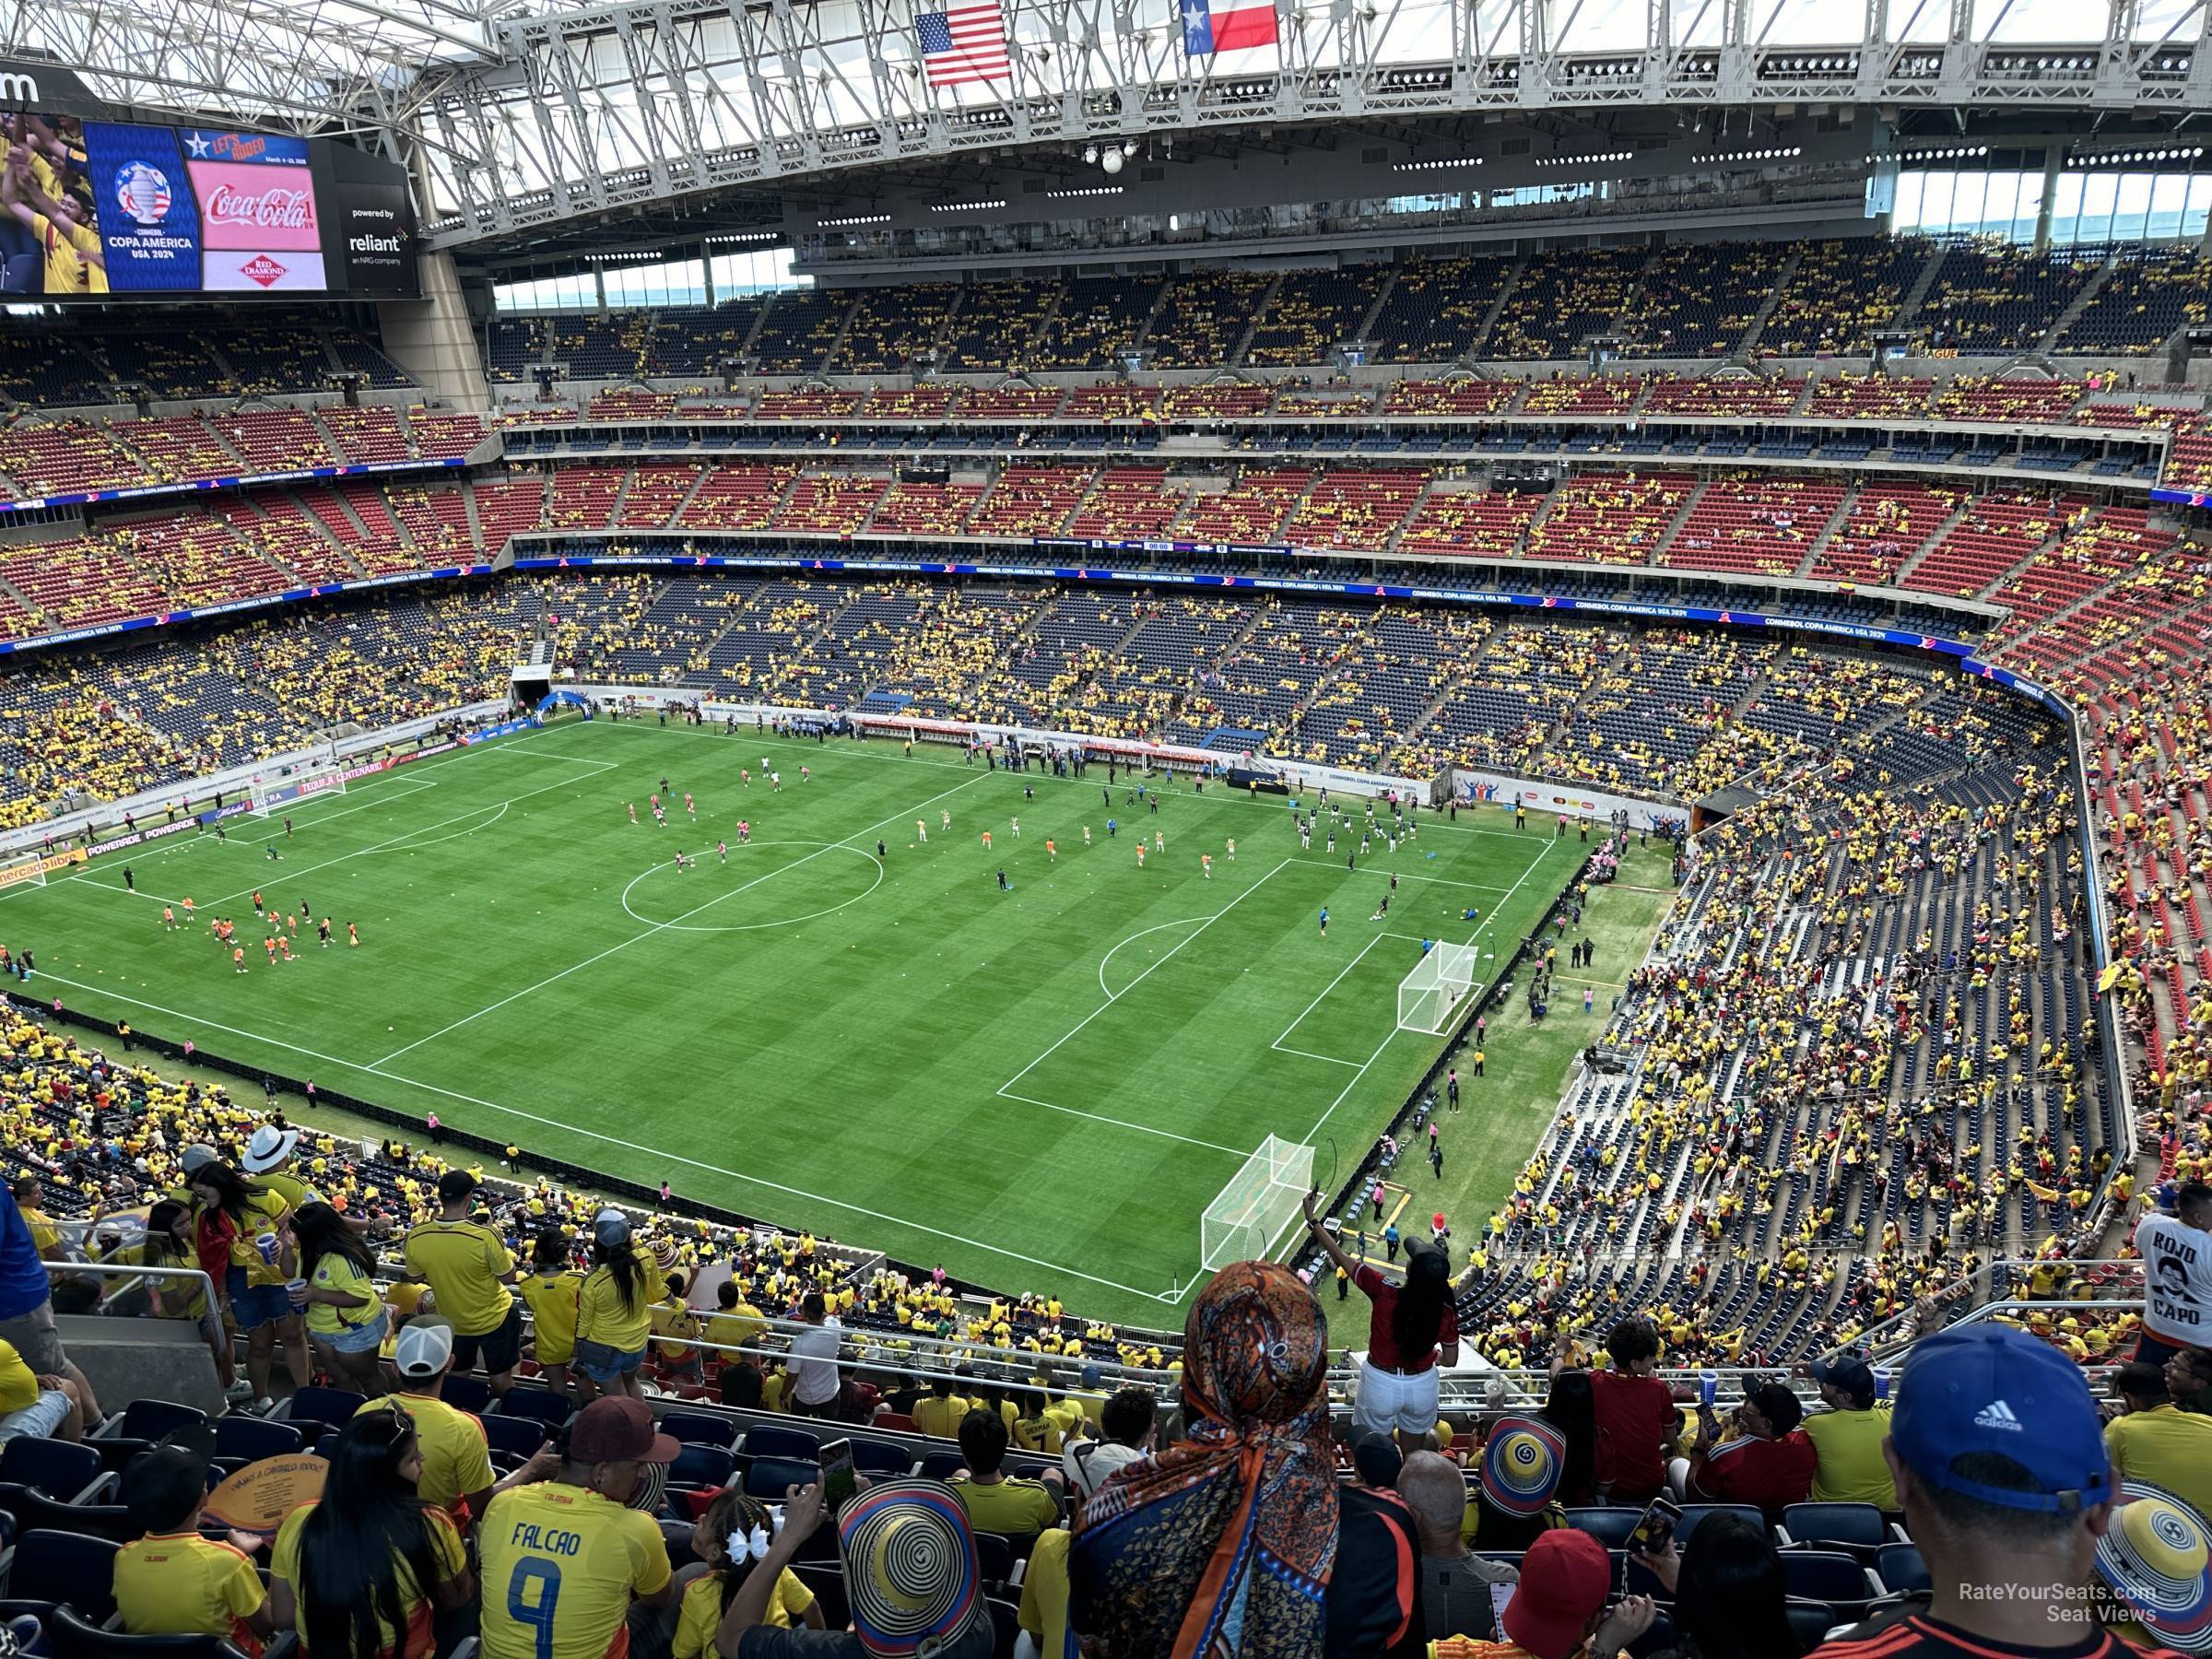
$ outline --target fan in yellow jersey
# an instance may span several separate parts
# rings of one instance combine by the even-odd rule
[[[382,1409],[358,1416],[339,1431],[326,1452],[330,1469],[318,1500],[301,1505],[286,1516],[276,1535],[270,1566],[270,1604],[276,1629],[299,1629],[302,1649],[341,1659],[430,1659],[436,1650],[433,1611],[460,1609],[473,1600],[475,1585],[459,1533],[445,1512],[425,1503],[416,1489],[422,1467],[418,1430],[406,1413]]]
[[[481,1641],[484,1659],[625,1659],[629,1650],[628,1615],[633,1600],[650,1606],[665,1606],[675,1588],[665,1546],[658,1524],[644,1512],[625,1507],[640,1479],[641,1465],[672,1463],[678,1452],[677,1441],[655,1432],[651,1409],[642,1400],[609,1396],[589,1404],[571,1424],[559,1470],[553,1479],[504,1491],[492,1500],[478,1533],[483,1584]]]
[[[572,1269],[571,1247],[566,1234],[556,1227],[539,1232],[533,1248],[533,1273],[518,1280],[517,1288],[530,1311],[533,1333],[532,1354],[543,1373],[545,1385],[558,1394],[567,1394],[575,1345],[580,1293],[584,1276]]]
[[[713,1500],[694,1528],[690,1548],[710,1570],[684,1587],[673,1644],[673,1659],[702,1659],[712,1651],[714,1635],[732,1602],[772,1542],[778,1523],[763,1502],[741,1493],[726,1490]],[[813,1630],[826,1630],[826,1620],[814,1593],[787,1567],[781,1570],[768,1599],[763,1622],[771,1628],[788,1629],[799,1624]]]
[[[413,1319],[399,1332],[394,1345],[393,1364],[398,1379],[397,1390],[387,1398],[367,1402],[356,1415],[397,1408],[406,1412],[417,1425],[422,1470],[416,1486],[422,1500],[450,1513],[458,1523],[483,1515],[495,1486],[483,1425],[477,1418],[451,1406],[438,1396],[453,1362],[454,1342],[452,1329],[441,1316]]]
[[[652,1253],[634,1244],[628,1217],[619,1209],[609,1207],[599,1212],[594,1223],[594,1266],[580,1288],[575,1365],[582,1377],[598,1392],[642,1397],[641,1368],[652,1327],[652,1286],[658,1268]]]
[[[125,1630],[134,1635],[204,1635],[224,1638],[256,1657],[275,1628],[263,1586],[251,1558],[232,1544],[205,1538],[196,1531],[206,1496],[207,1459],[182,1446],[164,1445],[136,1455],[124,1472],[124,1497],[133,1523],[142,1535],[117,1551],[112,1589]]]
[[[759,1356],[727,1350],[754,1347],[766,1333],[767,1325],[759,1309],[745,1299],[735,1279],[726,1279],[715,1289],[719,1311],[708,1319],[703,1338],[724,1366],[748,1365],[759,1368]]]
[[[699,1276],[696,1266],[688,1274],[671,1272],[662,1277],[663,1297],[651,1307],[651,1326],[665,1382],[675,1384],[695,1384],[703,1381],[703,1359],[695,1339],[700,1334],[700,1323],[688,1302],[688,1290]]]
[[[53,145],[38,117],[20,115],[16,118],[17,137],[0,161],[0,206],[34,238],[43,260],[42,293],[58,295],[109,292],[102,243],[98,232],[89,195],[83,191],[81,176],[65,181],[47,158]]]
[[[467,1171],[451,1170],[438,1181],[439,1218],[414,1227],[406,1236],[405,1255],[407,1268],[432,1288],[437,1311],[452,1323],[455,1367],[465,1375],[481,1360],[492,1394],[502,1394],[511,1387],[521,1345],[522,1309],[511,1288],[515,1266],[498,1231],[471,1220],[473,1196],[481,1182]]]

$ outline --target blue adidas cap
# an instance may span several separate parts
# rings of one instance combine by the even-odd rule
[[[1952,1328],[1914,1344],[1904,1363],[1889,1437],[1914,1478],[1972,1499],[2007,1508],[2058,1512],[2083,1511],[2112,1500],[2115,1489],[2096,1406],[2082,1371],[2061,1351],[2017,1328],[1988,1322]],[[2033,1485],[2026,1490],[1991,1485],[1952,1473],[1953,1460],[1974,1453],[2004,1455],[2026,1470]]]

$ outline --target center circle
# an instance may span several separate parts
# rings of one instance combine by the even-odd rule
[[[883,879],[883,865],[869,851],[846,843],[786,841],[731,844],[726,865],[711,846],[696,853],[685,850],[690,867],[678,871],[672,856],[637,875],[623,889],[621,906],[635,920],[669,932],[731,933],[793,925],[840,911],[871,894]]]

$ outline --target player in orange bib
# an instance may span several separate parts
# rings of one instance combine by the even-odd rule
[[[274,935],[265,936],[265,947],[270,965],[274,965],[276,959],[276,940]]]
[[[190,924],[194,918],[194,903],[191,896],[185,896],[181,902],[186,923]]]
[[[982,832],[982,842],[985,851],[989,851],[992,846],[992,833],[988,830]]]
[[[232,951],[233,961],[236,971],[242,974],[248,971],[244,959],[245,953],[241,947],[234,947]]]
[[[1056,863],[1056,846],[1054,841],[1048,837],[1045,843],[1048,856],[1053,862]]]
[[[355,923],[347,922],[347,928],[349,947],[358,946],[360,942]]]
[[[1140,870],[1144,868],[1147,851],[1145,843],[1140,840],[1136,844],[1137,864]]]
[[[165,904],[162,914],[162,919],[165,931],[173,931],[178,927],[173,907]]]
[[[1202,871],[1205,878],[1210,879],[1212,860],[1209,853],[1202,853]]]

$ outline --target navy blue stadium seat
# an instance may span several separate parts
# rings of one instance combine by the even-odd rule
[[[1763,1512],[1755,1506],[1724,1504],[1688,1504],[1684,1506],[1675,1535],[1677,1546],[1687,1543],[1701,1522],[1711,1516],[1724,1513],[1734,1514],[1743,1519],[1764,1535],[1768,1530]]]
[[[1594,1536],[1609,1549],[1626,1549],[1630,1536],[1644,1512],[1633,1506],[1570,1508],[1565,1512],[1569,1526]]]
[[[855,1468],[865,1475],[903,1477],[911,1472],[916,1460],[912,1449],[900,1443],[855,1439],[852,1443]]]
[[[66,1500],[81,1494],[100,1478],[102,1471],[100,1454],[89,1446],[36,1436],[18,1435],[0,1446],[0,1480],[39,1488],[50,1496]]]
[[[291,1454],[301,1451],[307,1442],[300,1428],[289,1422],[275,1421],[235,1413],[218,1418],[215,1424],[217,1457],[241,1459],[250,1463],[265,1457]]]
[[[1862,1618],[1866,1606],[1880,1594],[1865,1569],[1850,1554],[1807,1550],[1786,1550],[1779,1555],[1783,1566],[1785,1593],[1793,1598],[1824,1603],[1836,1609],[1840,1619]]]
[[[518,1386],[510,1390],[497,1404],[497,1414],[513,1418],[527,1417],[535,1418],[555,1429],[566,1421],[574,1409],[568,1397],[547,1389],[524,1386]]]
[[[205,1635],[140,1636],[105,1630],[87,1620],[68,1606],[60,1606],[48,1622],[48,1635],[57,1651],[72,1659],[244,1659],[242,1652],[222,1638]]]
[[[118,1545],[109,1540],[73,1532],[43,1530],[26,1532],[20,1536],[8,1564],[6,1590],[11,1597],[19,1592],[35,1592],[39,1597],[67,1605],[88,1619],[102,1624],[116,1612],[112,1583]]]
[[[727,1418],[703,1413],[671,1411],[659,1418],[658,1429],[684,1443],[731,1449],[736,1444],[739,1424]]]
[[[547,1426],[538,1419],[527,1417],[506,1417],[496,1414],[485,1414],[480,1418],[489,1449],[527,1459],[542,1449],[547,1437]]]
[[[1910,1542],[1896,1542],[1883,1546],[1877,1554],[1874,1571],[1881,1583],[1890,1593],[1906,1594],[1924,1593],[1932,1589],[1932,1579],[1919,1547]]]
[[[122,1545],[140,1535],[144,1529],[133,1524],[128,1507],[119,1503],[74,1503],[48,1496],[35,1488],[26,1488],[15,1498],[12,1511],[18,1529],[26,1533],[41,1529],[83,1534]]]
[[[312,1385],[296,1391],[281,1409],[283,1420],[297,1424],[314,1422],[342,1428],[367,1402],[366,1396],[352,1391]]]
[[[759,1458],[752,1461],[746,1469],[743,1490],[749,1495],[771,1501],[782,1501],[786,1497],[788,1488],[817,1482],[820,1477],[819,1465],[811,1462],[780,1458]]]
[[[194,1426],[207,1421],[206,1413],[191,1406],[161,1400],[135,1399],[126,1406],[116,1431],[121,1438],[157,1440],[180,1429]]]
[[[721,1488],[729,1484],[735,1471],[736,1461],[732,1453],[723,1447],[687,1442],[682,1446],[677,1458],[670,1465],[668,1479],[674,1484],[703,1488]]]
[[[742,1448],[747,1456],[789,1458],[808,1461],[819,1461],[821,1442],[818,1436],[810,1432],[771,1425],[747,1427]]]
[[[482,1414],[490,1404],[492,1396],[488,1384],[477,1377],[449,1373],[444,1379],[440,1391],[441,1400],[456,1409],[474,1414]]]
[[[926,1453],[922,1459],[920,1474],[923,1478],[944,1480],[966,1466],[964,1454],[957,1450],[942,1450]]]
[[[1808,1502],[1785,1506],[1781,1523],[1790,1543],[1794,1546],[1847,1549],[1852,1552],[1875,1551],[1892,1540],[1881,1511],[1874,1505],[1856,1503]]]

